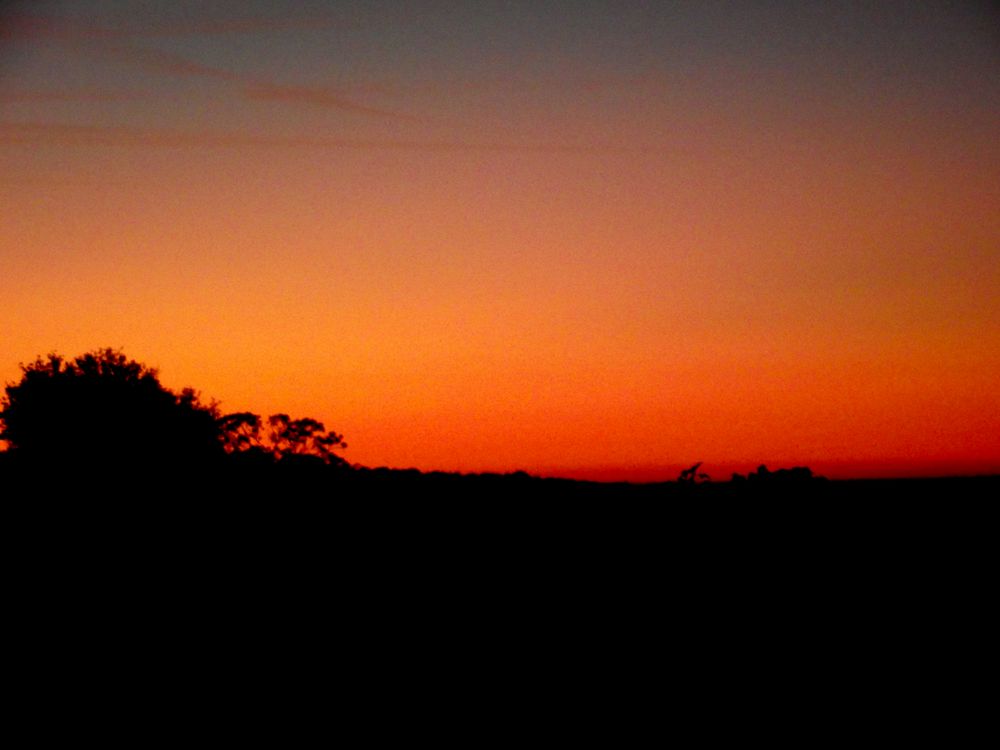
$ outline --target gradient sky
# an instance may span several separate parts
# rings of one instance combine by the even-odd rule
[[[194,386],[225,410],[313,416],[346,436],[352,463],[464,471],[515,470],[599,478],[666,479],[699,459],[716,479],[754,466],[806,464],[831,476],[1000,471],[1000,19],[991,2],[306,2],[121,1],[0,3],[0,381],[17,380],[19,363],[53,350],[71,355],[109,345],[159,369],[168,387]]]

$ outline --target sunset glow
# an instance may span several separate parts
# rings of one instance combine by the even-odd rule
[[[346,436],[346,459],[366,465],[469,471],[524,471],[599,479],[667,480],[697,460],[716,478],[753,467],[802,465],[834,477],[1000,472],[1000,20],[990,3],[875,3],[864,10],[824,3],[177,2],[26,2],[0,5],[0,381],[15,381],[20,363],[53,350],[72,355],[110,345],[156,368],[168,387],[194,386],[226,410],[313,416]]]

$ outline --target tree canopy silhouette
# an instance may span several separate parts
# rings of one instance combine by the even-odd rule
[[[176,393],[160,384],[157,371],[109,347],[69,359],[53,353],[22,366],[22,377],[18,383],[7,384],[0,406],[0,438],[9,444],[8,458],[24,464],[76,463],[90,467],[112,467],[123,470],[174,467],[182,469],[230,465],[266,467],[279,463],[285,466],[324,465],[348,466],[347,462],[333,451],[346,447],[343,437],[311,418],[293,419],[286,414],[271,415],[266,421],[249,411],[222,415],[216,403],[203,404],[198,393],[189,387]]]
[[[0,414],[3,429],[0,436],[9,443],[13,455],[30,462],[77,461],[100,465],[108,464],[129,465],[172,462],[203,463],[224,455],[217,424],[218,412],[215,404],[203,404],[195,391],[187,387],[176,394],[159,383],[158,372],[110,348],[84,354],[70,361],[54,353],[23,366],[21,381],[6,386]]]
[[[323,423],[310,418],[292,420],[287,414],[276,414],[268,417],[266,429],[259,415],[248,412],[239,412],[220,417],[218,422],[225,449],[230,455],[259,459],[294,461],[306,457],[314,458],[326,464],[346,465],[347,461],[334,453],[335,449],[347,447],[342,435],[326,429]]]

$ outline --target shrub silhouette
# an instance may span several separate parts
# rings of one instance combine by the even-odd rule
[[[87,353],[70,361],[54,353],[23,366],[20,382],[6,385],[0,416],[3,428],[0,437],[8,442],[12,455],[25,462],[78,462],[90,465],[112,465],[132,467],[154,463],[206,463],[224,455],[217,425],[218,412],[215,404],[203,405],[197,393],[188,387],[176,393],[161,385],[156,371],[110,348]]]

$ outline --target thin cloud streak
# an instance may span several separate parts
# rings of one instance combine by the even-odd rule
[[[282,85],[202,64],[172,53],[129,45],[117,44],[104,46],[91,51],[155,73],[163,73],[182,78],[205,78],[241,86],[242,93],[247,99],[274,101],[324,107],[349,112],[418,122],[420,118],[391,110],[367,105],[344,97],[338,92],[323,87]]]
[[[129,45],[106,45],[90,51],[155,73],[164,73],[179,77],[207,78],[229,82],[246,83],[247,79],[239,74],[202,64],[172,53]]]
[[[95,103],[134,101],[155,98],[155,94],[146,92],[87,90],[71,91],[45,90],[0,90],[0,104],[38,103],[61,102],[74,103],[97,102]]]
[[[8,18],[0,32],[0,39],[48,40],[155,73],[184,78],[200,78],[238,84],[245,99],[326,108],[353,113],[400,120],[426,122],[428,118],[367,104],[354,98],[374,93],[388,96],[418,92],[532,92],[546,89],[552,85],[592,93],[610,89],[645,88],[656,82],[649,71],[623,77],[593,76],[568,80],[534,80],[516,76],[497,76],[475,80],[459,79],[421,84],[385,82],[334,88],[324,86],[286,85],[206,65],[174,53],[130,44],[128,40],[204,34],[209,35],[244,34],[276,31],[339,28],[350,29],[358,26],[338,23],[329,18],[260,19],[235,19],[183,24],[168,24],[146,29],[137,25],[114,28],[104,28],[41,16],[16,15]],[[0,101],[44,101],[44,97],[12,99],[0,93]],[[105,98],[80,97],[79,101],[113,101],[119,98],[110,95]],[[50,101],[73,101],[71,97],[52,97]]]
[[[34,41],[48,40],[59,41],[102,41],[118,39],[171,37],[180,36],[206,36],[312,30],[340,29],[347,30],[358,28],[356,24],[346,24],[324,17],[281,19],[237,19],[190,23],[161,24],[155,27],[129,26],[114,28],[93,26],[72,21],[28,14],[13,14],[4,19],[0,29],[0,39]]]
[[[244,93],[249,99],[269,101],[289,102],[331,108],[360,113],[407,120],[420,121],[422,118],[355,102],[327,89],[303,86],[289,86],[261,83],[253,83],[244,88]]]
[[[272,136],[238,133],[214,132],[189,132],[119,126],[85,125],[39,122],[0,122],[0,144],[29,144],[88,145],[139,147],[248,147],[355,150],[395,150],[425,152],[490,152],[574,154],[637,153],[654,150],[646,147],[628,147],[605,144],[574,144],[400,139],[360,139],[300,136]]]
[[[72,23],[58,22],[44,17],[16,16],[6,20],[0,31],[0,39],[48,40],[93,55],[109,59],[159,74],[165,74],[179,78],[198,78],[215,80],[240,86],[242,95],[249,100],[263,100],[323,107],[359,114],[412,121],[421,119],[385,108],[371,106],[344,96],[342,92],[323,87],[293,85],[284,85],[200,63],[174,53],[127,43],[130,39],[180,35],[241,33],[309,28],[326,28],[333,25],[330,21],[312,19],[266,20],[237,20],[167,26],[154,29],[132,28],[107,29]]]

